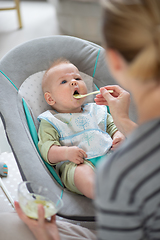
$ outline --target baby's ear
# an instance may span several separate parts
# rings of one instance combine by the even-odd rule
[[[46,92],[44,95],[44,97],[47,103],[51,106],[53,106],[55,104],[55,100],[54,100],[49,92]]]

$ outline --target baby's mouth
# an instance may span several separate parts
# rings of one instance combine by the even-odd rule
[[[78,90],[75,90],[73,95],[79,95],[79,94]]]

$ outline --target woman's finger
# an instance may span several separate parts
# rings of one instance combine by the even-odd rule
[[[95,101],[97,105],[108,105],[108,102],[106,100],[106,98],[105,100],[102,96],[101,98],[97,99],[99,98],[95,98],[94,101]]]
[[[113,90],[113,93],[110,95],[117,95],[117,96],[121,94],[124,90],[125,89],[123,89],[118,85],[109,85],[102,88],[105,88],[107,90]]]
[[[30,229],[35,228],[33,227],[37,224],[36,221],[26,216],[23,212],[18,202],[16,200],[14,203],[16,211],[19,217]]]
[[[101,88],[100,91],[102,95],[105,99],[108,103],[109,102],[114,98],[105,88]]]
[[[51,217],[51,221],[49,222],[53,223],[56,223],[56,215],[54,215]]]
[[[39,226],[43,227],[45,222],[45,210],[43,206],[44,205],[39,204],[38,207],[38,222]]]
[[[16,211],[21,220],[23,220],[25,223],[28,217],[23,213],[23,212],[18,202],[16,200],[14,203]]]

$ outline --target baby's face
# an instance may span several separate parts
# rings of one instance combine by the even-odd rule
[[[52,107],[59,112],[71,112],[69,113],[76,112],[80,112],[81,110],[81,106],[84,102],[85,98],[80,99],[76,99],[72,96],[77,93],[82,94],[86,94],[87,92],[87,88],[85,83],[82,79],[78,70],[73,64],[69,63],[62,63],[58,65],[49,70],[48,75],[49,80],[51,83],[49,92],[51,97],[54,101],[54,103]]]

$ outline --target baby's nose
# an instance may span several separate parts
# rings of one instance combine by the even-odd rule
[[[77,81],[75,80],[71,80],[70,85],[75,86],[77,85]]]

